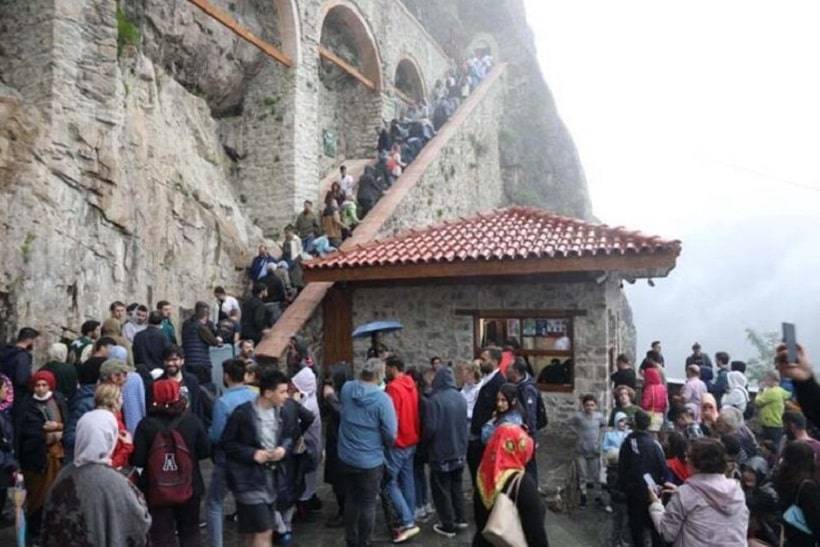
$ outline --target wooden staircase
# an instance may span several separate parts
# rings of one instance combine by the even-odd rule
[[[506,64],[498,64],[489,74],[424,148],[356,228],[351,236],[341,246],[342,251],[349,250],[360,244],[372,241],[403,200],[415,186],[451,139],[456,135],[461,125],[466,121],[506,70]],[[274,362],[279,360],[285,352],[291,337],[299,333],[312,316],[334,283],[328,282],[308,283],[271,329],[267,336],[257,345],[256,356],[260,362]],[[351,176],[359,177],[368,160],[352,160],[345,163]],[[321,183],[322,196],[339,174],[334,173]]]

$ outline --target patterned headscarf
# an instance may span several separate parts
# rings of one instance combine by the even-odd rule
[[[6,396],[0,403],[0,412],[5,412],[9,410],[13,405],[14,397],[14,392],[13,385],[9,378],[5,374],[0,374],[0,381],[6,388]]]
[[[477,484],[482,501],[488,510],[493,506],[497,495],[501,492],[508,479],[513,475],[524,470],[527,463],[534,455],[534,444],[532,439],[520,426],[512,424],[501,424],[494,432],[486,448],[477,473]]]

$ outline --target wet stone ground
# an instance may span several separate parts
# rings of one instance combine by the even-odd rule
[[[610,516],[602,509],[591,504],[589,508],[566,512],[556,513],[550,510],[546,512],[545,523],[551,546],[566,547],[585,547],[610,545],[606,541],[610,527]],[[324,504],[322,511],[313,515],[309,521],[294,523],[294,536],[293,547],[332,547],[344,545],[344,529],[326,527],[325,522],[336,513],[336,504],[328,485],[321,484],[318,494]],[[566,475],[568,462],[567,443],[561,442],[551,446],[548,439],[544,439],[539,449],[539,477],[542,485],[553,485],[561,481],[554,477]],[[470,544],[475,531],[473,527],[453,539],[445,538],[435,533],[431,527],[438,521],[433,515],[427,522],[419,524],[423,532],[406,545],[423,545],[427,547],[461,546]],[[383,513],[378,505],[375,531],[373,539],[373,545],[391,545],[384,523]],[[224,545],[228,547],[237,547],[243,545],[233,522],[225,522]],[[11,547],[14,543],[14,532],[12,527],[0,530],[0,545]],[[464,482],[465,508],[470,516],[472,512],[472,494],[470,481],[466,476]],[[209,461],[203,461],[202,466],[203,475],[209,483],[211,466]],[[229,495],[225,507],[226,514],[233,512],[233,501]],[[209,545],[207,534],[203,527],[202,532],[202,545]],[[204,522],[204,505],[201,514]]]

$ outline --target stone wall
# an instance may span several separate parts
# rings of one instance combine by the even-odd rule
[[[504,204],[504,185],[500,165],[499,132],[500,118],[504,97],[507,89],[503,78],[493,85],[488,94],[460,127],[456,136],[448,141],[421,178],[380,231],[379,237],[384,237],[412,227],[423,227],[439,222],[496,208]]]
[[[384,343],[404,357],[408,365],[426,362],[436,354],[446,362],[473,359],[473,316],[455,315],[457,309],[566,310],[583,310],[585,314],[574,318],[575,380],[573,393],[544,393],[551,424],[550,433],[561,434],[561,427],[577,408],[578,395],[586,393],[593,393],[603,405],[608,405],[608,348],[617,341],[610,339],[608,328],[608,312],[618,306],[613,288],[592,282],[580,283],[521,282],[496,285],[454,284],[368,288],[352,287],[354,325],[376,320],[400,320],[405,327],[402,331],[384,336]],[[365,357],[370,339],[359,339],[354,344],[355,357],[359,362]]]

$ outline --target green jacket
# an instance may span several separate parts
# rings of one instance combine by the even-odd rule
[[[175,332],[175,328],[171,320],[166,318],[162,320],[161,326],[161,330],[169,340],[171,344],[176,345],[178,344]]]
[[[785,409],[785,402],[791,398],[791,393],[779,386],[772,386],[764,389],[758,393],[754,401],[759,413],[759,421],[762,426],[767,427],[783,427],[782,417]]]

